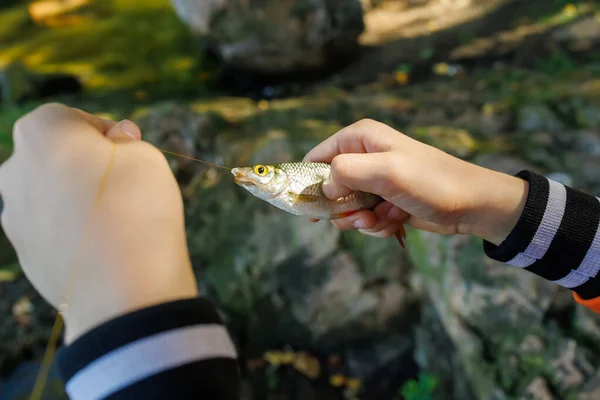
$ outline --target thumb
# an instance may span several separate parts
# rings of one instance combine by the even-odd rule
[[[355,191],[361,191],[375,194],[385,197],[393,188],[391,176],[391,167],[387,153],[361,153],[357,154],[342,154],[337,156],[332,160],[330,178],[323,183],[323,190],[326,197],[334,199],[345,196]]]
[[[124,141],[141,140],[141,130],[136,124],[129,120],[125,119],[116,124],[110,128],[106,135],[109,140],[116,141]]]

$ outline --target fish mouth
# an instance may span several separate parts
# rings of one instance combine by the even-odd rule
[[[246,186],[253,185],[253,183],[247,176],[242,168],[236,168],[238,167],[231,169],[231,172],[234,177],[234,179],[235,183],[241,186]]]

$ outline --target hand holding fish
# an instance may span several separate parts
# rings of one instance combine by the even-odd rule
[[[336,199],[357,191],[379,195],[385,200],[372,210],[362,210],[346,217],[333,220],[332,224],[341,229],[356,229],[365,234],[378,237],[390,237],[405,223],[415,228],[445,234],[471,234],[498,245],[505,239],[515,225],[523,209],[527,195],[527,182],[518,178],[471,164],[409,137],[384,124],[370,120],[362,120],[343,129],[318,145],[305,156],[304,161],[331,163],[331,173],[323,185],[323,192],[329,199]]]

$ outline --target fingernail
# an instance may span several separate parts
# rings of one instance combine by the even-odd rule
[[[120,127],[121,131],[132,139],[137,140],[134,134],[137,130],[137,129],[136,125],[132,122],[128,120],[124,120],[120,122]]]
[[[357,229],[362,229],[366,228],[366,227],[365,223],[361,220],[360,219],[355,221],[354,220],[353,227]]]
[[[391,206],[393,207],[388,211],[387,215],[388,219],[393,220],[395,220],[400,219],[401,215],[401,213],[400,209],[395,206]]]

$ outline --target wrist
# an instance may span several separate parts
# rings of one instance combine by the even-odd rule
[[[196,280],[189,261],[157,265],[139,262],[140,260],[128,260],[120,265],[112,275],[112,283],[105,282],[93,286],[81,287],[74,292],[68,307],[63,315],[65,322],[65,344],[69,344],[88,331],[98,326],[122,315],[156,305],[173,301],[193,298],[198,296],[198,290]]]
[[[520,178],[496,171],[481,168],[475,183],[477,189],[474,192],[473,206],[467,214],[466,232],[498,246],[507,238],[516,225],[524,209],[527,200],[529,187],[528,182]]]

